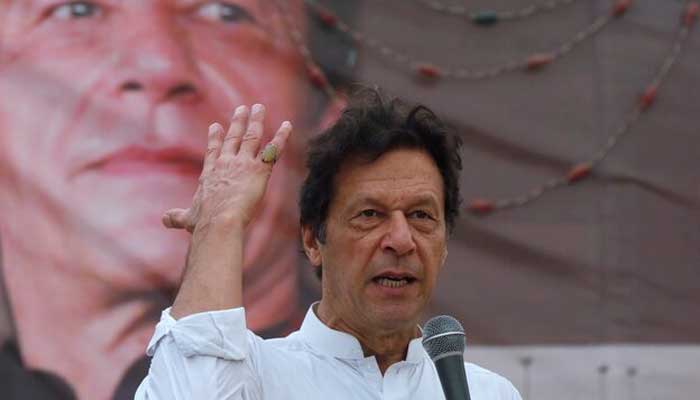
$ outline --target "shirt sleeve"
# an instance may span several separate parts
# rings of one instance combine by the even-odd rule
[[[519,392],[513,385],[509,380],[508,382],[508,387],[506,390],[507,394],[503,397],[508,400],[523,400]]]
[[[176,321],[170,314],[170,309],[164,310],[147,349],[147,354],[152,357],[151,364],[148,374],[137,389],[135,400],[191,399],[196,398],[224,400],[261,399],[261,389],[259,376],[256,372],[256,350],[260,339],[246,328],[244,308],[236,308],[228,310],[206,312],[190,315]]]
[[[465,363],[465,369],[467,373],[467,380],[472,400],[522,400],[520,393],[508,379],[500,375],[471,363]]]

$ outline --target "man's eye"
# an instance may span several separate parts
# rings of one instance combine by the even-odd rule
[[[369,218],[376,217],[378,214],[376,210],[368,209],[367,210],[363,210],[360,214],[360,216]]]
[[[254,22],[254,18],[248,11],[237,5],[220,1],[218,2],[210,2],[198,8],[197,13],[200,17],[213,21],[218,21],[228,23],[245,21]]]
[[[420,210],[416,210],[418,211],[414,211],[412,214],[415,218],[422,219],[432,219],[432,216],[428,213],[424,211]]]
[[[50,11],[49,16],[52,17],[65,20],[72,19],[93,17],[101,14],[102,10],[97,4],[87,1],[71,1],[71,2],[62,4],[55,7]]]

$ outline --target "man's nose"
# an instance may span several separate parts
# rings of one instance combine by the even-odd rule
[[[114,93],[119,96],[140,95],[155,103],[185,99],[191,99],[199,96],[201,88],[200,78],[192,52],[188,49],[189,44],[184,32],[178,30],[173,21],[169,21],[163,18],[154,18],[146,23],[142,23],[143,28],[136,28],[131,34],[124,38],[114,56],[116,60],[115,73],[111,86]]]
[[[414,251],[416,247],[411,230],[411,228],[405,216],[402,212],[395,212],[390,215],[388,223],[388,230],[382,239],[381,245],[382,249],[394,252],[398,256],[409,254]]]

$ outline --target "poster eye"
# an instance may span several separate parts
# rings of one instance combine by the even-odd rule
[[[65,20],[74,19],[94,17],[100,15],[102,11],[101,7],[93,2],[87,1],[72,1],[70,2],[58,5],[52,9],[49,14],[49,17]]]
[[[201,17],[211,21],[227,23],[242,22],[253,22],[255,21],[251,14],[243,8],[241,6],[226,2],[218,1],[216,2],[210,2],[203,5],[197,9],[197,14]]]

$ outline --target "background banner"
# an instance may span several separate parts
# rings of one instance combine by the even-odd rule
[[[306,140],[334,121],[352,84],[377,85],[391,94],[429,106],[449,122],[464,140],[462,186],[464,210],[449,244],[449,255],[428,314],[449,313],[461,320],[468,334],[467,359],[505,374],[527,399],[687,399],[700,390],[700,320],[696,317],[700,299],[700,104],[700,38],[697,23],[700,6],[697,1],[665,0],[409,0],[276,0],[188,1],[170,0],[76,1],[0,0],[0,295],[0,397],[44,399],[129,399],[148,368],[144,350],[162,310],[172,302],[184,264],[189,235],[164,229],[159,221],[165,209],[189,206],[197,182],[210,122],[227,122],[237,104],[265,103],[270,130],[288,118],[296,126],[293,142],[273,174],[265,202],[246,243],[245,300],[250,327],[264,337],[284,335],[297,327],[308,305],[319,297],[318,279],[299,253],[297,191],[304,174],[303,159]]]

